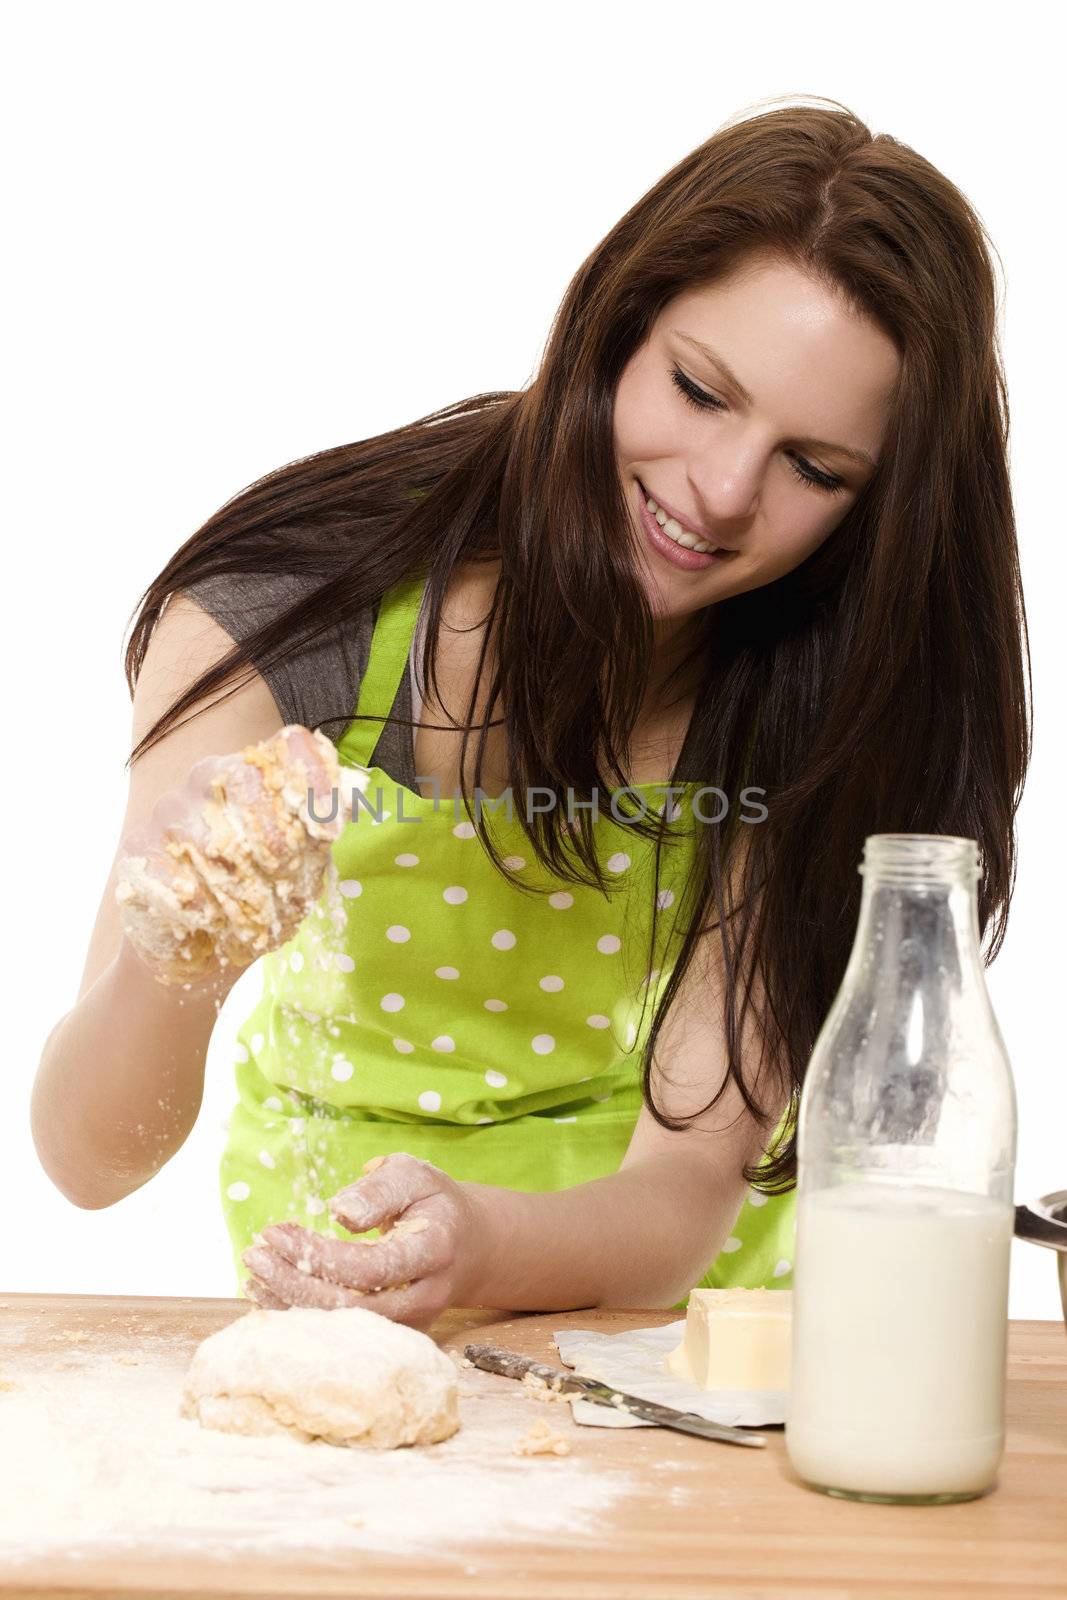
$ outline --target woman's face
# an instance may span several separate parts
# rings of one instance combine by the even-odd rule
[[[752,258],[727,279],[677,295],[661,312],[647,340],[625,367],[617,389],[614,417],[616,455],[650,605],[659,618],[681,618],[707,605],[767,583],[799,565],[826,539],[847,513],[876,469],[888,420],[889,398],[900,367],[895,345],[873,322],[854,316],[840,296],[794,267],[766,255]],[[694,553],[667,537],[682,530],[730,552],[723,555]],[[645,504],[649,498],[674,521],[665,532]]]

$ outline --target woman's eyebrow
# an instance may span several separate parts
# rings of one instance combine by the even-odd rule
[[[732,386],[746,404],[754,404],[752,397],[733,372],[724,358],[707,345],[681,330],[670,329],[674,335],[692,347],[717,370],[725,381]],[[868,453],[858,449],[806,437],[795,441],[809,448],[834,453],[874,470],[877,464]]]

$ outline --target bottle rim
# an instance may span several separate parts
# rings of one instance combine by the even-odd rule
[[[880,833],[867,836],[864,847],[864,857],[857,870],[862,874],[926,881],[970,879],[975,881],[984,875],[984,863],[976,840],[970,837],[917,833]]]

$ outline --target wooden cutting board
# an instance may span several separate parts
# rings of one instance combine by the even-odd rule
[[[539,1600],[654,1600],[663,1595],[834,1598],[1067,1596],[1067,1340],[1058,1322],[1014,1322],[1010,1331],[1007,1449],[996,1486],[978,1501],[939,1507],[876,1506],[835,1500],[803,1487],[790,1469],[780,1428],[762,1451],[702,1441],[661,1428],[599,1429],[575,1426],[568,1406],[530,1399],[513,1381],[466,1369],[461,1373],[462,1456],[419,1451],[367,1452],[294,1445],[286,1459],[284,1493],[264,1508],[259,1480],[239,1481],[253,1445],[173,1420],[184,1372],[198,1342],[249,1309],[246,1301],[90,1296],[0,1295],[0,1447],[7,1486],[0,1502],[0,1595],[64,1597],[98,1594],[145,1597],[250,1595],[408,1597],[535,1597]],[[677,1313],[597,1310],[541,1315],[454,1310],[438,1320],[433,1337],[457,1353],[471,1340],[504,1346],[558,1364],[551,1331],[569,1327],[611,1332],[677,1320]],[[82,1464],[104,1478],[93,1494],[124,1531],[123,1547],[102,1548],[84,1517],[49,1524],[49,1498],[60,1481],[77,1484]],[[360,1483],[376,1490],[377,1517],[388,1495],[387,1531],[333,1516],[338,1466],[358,1473],[351,1504],[361,1507]],[[512,1447],[542,1418],[571,1446],[566,1456],[520,1457]],[[72,1431],[62,1452],[26,1423],[48,1394],[52,1426],[66,1403]],[[443,1498],[433,1507],[448,1527],[427,1544],[426,1525],[416,1526],[431,1478],[439,1470]],[[273,1537],[226,1546],[231,1528],[266,1527]],[[198,1533],[187,1508],[211,1505],[211,1526]],[[27,1506],[35,1531],[48,1526],[47,1548],[28,1544]],[[409,1523],[403,1474],[419,1475]],[[167,1507],[165,1494],[178,1482],[191,1500]],[[158,1504],[156,1530],[137,1521]],[[181,1438],[179,1478],[172,1457],[175,1437]],[[86,1396],[105,1398],[95,1413]]]

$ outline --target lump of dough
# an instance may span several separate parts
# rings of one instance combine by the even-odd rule
[[[180,1414],[221,1431],[243,1434],[285,1433],[302,1441],[322,1440],[333,1445],[383,1448],[439,1442],[460,1428],[457,1376],[453,1363],[428,1335],[372,1311],[352,1306],[330,1310],[294,1307],[284,1311],[255,1308],[203,1341],[195,1352],[184,1384]]]
[[[180,983],[201,976],[213,963],[245,965],[291,938],[322,890],[324,874],[335,876],[330,847],[342,830],[355,778],[340,768],[333,744],[315,729],[311,737],[340,801],[331,820],[321,823],[310,814],[307,803],[308,777],[303,762],[290,757],[287,740],[292,724],[268,740],[244,748],[242,759],[259,770],[271,823],[269,833],[261,833],[230,788],[225,771],[212,778],[202,812],[208,838],[202,849],[188,837],[168,840],[165,849],[176,865],[169,883],[152,874],[146,857],[126,854],[119,864],[115,894],[124,932],[161,982]]]

